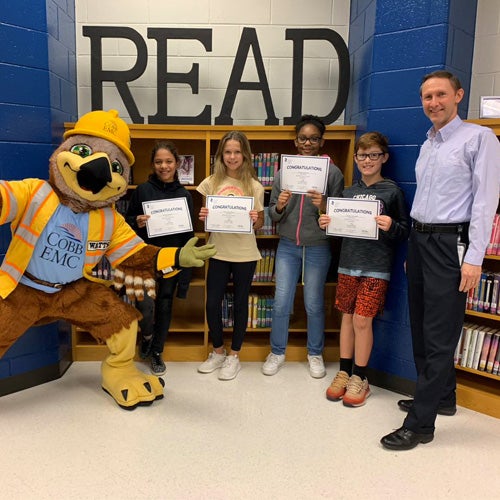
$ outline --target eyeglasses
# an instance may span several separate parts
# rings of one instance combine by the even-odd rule
[[[354,156],[357,160],[362,161],[366,160],[368,158],[373,161],[377,160],[381,157],[385,155],[385,153],[383,152],[372,152],[374,153],[362,154],[355,154]]]
[[[296,141],[300,144],[306,144],[307,140],[308,141],[312,144],[319,144],[322,139],[322,137],[318,136],[307,137],[302,135],[298,135]]]

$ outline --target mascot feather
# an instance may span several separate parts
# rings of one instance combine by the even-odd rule
[[[126,193],[130,169],[135,160],[130,148],[130,133],[128,127],[115,110],[90,112],[80,118],[73,129],[64,133],[64,141],[49,159],[49,180],[25,179],[18,181],[0,181],[0,224],[11,224],[12,239],[0,268],[0,357],[29,327],[62,319],[89,332],[97,341],[106,343],[111,352],[102,364],[102,387],[121,407],[130,410],[163,398],[163,380],[140,371],[134,363],[139,312],[120,298],[107,282],[94,276],[92,270],[106,257],[115,271],[115,289],[125,285],[127,294],[141,298],[144,288],[149,295],[154,296],[155,278],[171,276],[183,267],[201,267],[206,259],[215,254],[213,245],[196,246],[197,238],[192,238],[183,248],[161,248],[145,244],[114,208],[114,203]]]

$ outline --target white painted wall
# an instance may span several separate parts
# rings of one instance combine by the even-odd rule
[[[200,27],[213,29],[212,52],[207,53],[198,41],[171,41],[168,46],[170,71],[188,72],[194,62],[200,64],[200,93],[194,96],[187,85],[169,85],[168,100],[169,114],[196,116],[206,104],[212,105],[212,119],[219,114],[243,26],[254,27],[257,31],[276,116],[281,119],[290,114],[291,100],[292,42],[285,40],[285,28],[326,27],[337,31],[347,43],[348,37],[350,0],[312,0],[312,4],[300,0],[132,0],[76,0],[78,72],[78,111],[80,116],[91,109],[90,94],[90,40],[82,35],[82,25],[129,26],[139,32],[146,41],[149,55],[148,67],[144,75],[130,85],[141,115],[145,117],[156,114],[156,42],[146,38],[147,27]],[[500,0],[478,0],[474,57],[468,118],[478,118],[480,96],[489,95],[500,96]],[[335,102],[338,66],[335,52],[328,42],[306,42],[303,111],[324,115]],[[255,99],[255,93],[240,90],[232,113],[236,124],[262,124],[266,116],[262,99]],[[113,40],[106,43],[104,49],[104,69],[129,69],[136,55],[134,46],[128,41]],[[124,105],[113,84],[105,84],[103,108],[115,108],[129,121]],[[244,79],[257,79],[253,61],[249,60],[244,73]],[[344,123],[342,115],[336,123]]]
[[[500,0],[478,0],[478,6],[476,24],[476,33],[473,64],[472,69],[472,76],[468,118],[473,119],[479,117],[479,105],[481,96],[500,96]]]
[[[199,64],[199,94],[195,95],[187,84],[168,85],[168,115],[197,116],[207,104],[212,106],[212,120],[219,115],[243,27],[248,26],[256,29],[271,93],[275,114],[281,120],[291,114],[292,41],[285,39],[285,29],[290,28],[330,28],[340,34],[347,44],[348,37],[350,0],[209,0],[76,0],[77,44],[78,110],[79,116],[91,110],[90,75],[90,39],[82,35],[82,25],[128,26],[140,33],[148,46],[148,65],[145,73],[129,85],[140,112],[147,123],[147,116],[156,114],[156,41],[147,39],[147,27],[191,27],[212,29],[212,52],[207,52],[199,41],[174,40],[168,43],[168,70],[187,73],[194,62]],[[337,97],[338,67],[337,55],[332,45],[325,41],[305,41],[303,112],[324,115],[331,111]],[[232,114],[235,124],[262,125],[266,117],[265,109],[260,92],[239,91]],[[110,40],[104,44],[103,53],[104,69],[115,70],[131,68],[136,57],[135,46],[128,40]],[[114,84],[105,84],[102,107],[117,109],[126,121],[130,119]],[[250,57],[242,77],[246,80],[258,81],[254,62]],[[343,124],[343,114],[336,123]]]

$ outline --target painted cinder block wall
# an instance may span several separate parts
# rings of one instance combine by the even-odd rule
[[[431,124],[423,113],[419,96],[419,87],[422,76],[437,69],[447,69],[458,75],[465,90],[466,97],[462,102],[459,111],[462,118],[467,118],[477,4],[475,0],[423,0],[404,2],[396,0],[352,0],[351,5],[349,48],[352,67],[351,93],[345,115],[346,122],[356,124],[360,133],[369,130],[379,130],[389,138],[391,145],[390,158],[383,173],[397,181],[404,191],[409,208],[414,197],[415,185],[414,166],[420,147]],[[412,353],[407,301],[407,285],[403,266],[407,245],[400,245],[389,290],[384,314],[374,321],[374,346],[369,367],[387,379],[386,374],[395,375],[388,383],[398,389],[398,379],[402,379],[402,391],[409,388],[403,381],[416,379]]]
[[[0,5],[0,44],[2,48],[0,63],[0,178],[9,180],[30,177],[48,178],[48,158],[60,141],[64,121],[71,121],[77,118],[74,0],[18,0],[14,3],[1,0]],[[70,331],[67,324],[59,322],[29,330],[6,354],[0,361],[0,394],[13,391],[31,385],[30,376],[39,383],[53,378],[67,367],[70,353]],[[3,259],[10,237],[9,226],[2,226],[0,230],[0,258]]]

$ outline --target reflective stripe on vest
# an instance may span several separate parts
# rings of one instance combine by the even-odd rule
[[[17,201],[7,181],[0,181],[0,196],[2,200],[2,213],[0,221],[0,224],[4,224],[12,221],[15,217],[18,212],[18,208]]]

